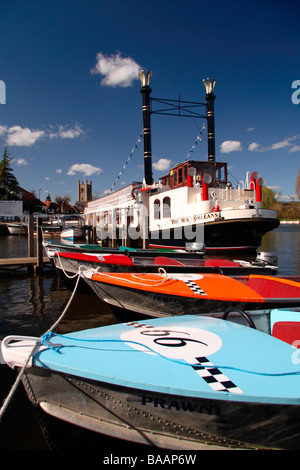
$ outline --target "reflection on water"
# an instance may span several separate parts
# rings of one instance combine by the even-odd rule
[[[52,326],[64,310],[72,294],[70,291],[60,284],[55,273],[43,274],[39,276],[29,276],[17,275],[3,278],[0,274],[0,338],[10,334],[15,334],[41,336],[45,332]],[[116,319],[99,299],[92,293],[79,292],[75,296],[59,326],[60,331],[72,331],[79,329],[91,328],[108,324],[116,323]]]
[[[13,258],[28,257],[28,241],[27,237],[21,236],[7,236],[5,237],[0,237],[0,258]],[[36,243],[34,243],[34,248],[36,253]]]
[[[40,335],[47,326],[57,315],[61,306],[64,301],[64,297],[69,295],[65,292],[60,292],[55,300],[50,292],[55,292],[57,287],[57,280],[55,276],[51,275],[45,275],[36,277],[10,274],[9,276],[0,276],[0,335],[10,334],[14,332],[13,329],[17,328],[20,334],[27,334]]]
[[[276,253],[278,257],[279,270],[278,275],[300,275],[300,224],[288,224],[284,225],[282,224],[276,229],[268,233],[264,236],[262,244],[260,248],[261,251],[271,251]]]

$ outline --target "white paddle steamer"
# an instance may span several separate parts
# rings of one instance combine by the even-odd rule
[[[109,239],[123,244],[143,241],[143,246],[151,248],[196,249],[204,244],[208,251],[256,250],[261,243],[263,235],[280,225],[276,211],[264,209],[262,205],[262,188],[264,181],[255,171],[235,188],[228,179],[227,163],[215,161],[214,109],[214,81],[204,81],[206,89],[206,117],[208,136],[208,161],[186,160],[177,165],[157,183],[153,182],[151,157],[150,98],[151,89],[149,85],[150,76],[149,72],[141,75],[143,101],[144,141],[144,182],[135,182],[118,191],[88,203],[85,213],[89,223],[95,226],[98,238],[102,240]]]

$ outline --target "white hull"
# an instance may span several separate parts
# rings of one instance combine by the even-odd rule
[[[257,250],[264,234],[277,227],[279,223],[276,211],[263,209],[262,204],[257,195],[255,190],[243,189],[242,184],[238,188],[215,186],[208,187],[205,201],[204,189],[195,185],[178,187],[172,189],[168,186],[160,183],[147,188],[136,184],[132,184],[121,190],[89,203],[85,211],[88,223],[95,226],[98,239],[103,240],[117,240],[123,245],[130,240],[131,247],[145,239],[149,248],[183,248],[192,243],[204,243],[207,250]]]
[[[69,215],[71,216],[66,216],[62,217],[61,222],[61,238],[68,240],[72,240],[81,239],[85,238],[86,232],[84,224],[84,219],[79,215]]]
[[[11,235],[27,235],[27,229],[26,225],[20,224],[7,224],[7,227]]]
[[[68,228],[70,229],[63,230],[61,233],[61,238],[66,239],[73,240],[77,239],[81,239],[85,238],[85,230],[81,228]]]

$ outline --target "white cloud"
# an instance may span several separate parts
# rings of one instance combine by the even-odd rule
[[[68,126],[66,126],[60,125],[57,133],[56,136],[65,139],[71,139],[79,137],[84,135],[85,133],[81,127],[77,122],[73,128],[68,128]]]
[[[275,150],[279,150],[283,149],[288,148],[290,153],[296,152],[300,150],[300,145],[297,145],[293,144],[293,142],[300,139],[300,134],[297,134],[291,137],[288,137],[271,145],[267,147],[256,147],[250,148],[250,146],[259,145],[254,143],[249,145],[249,150],[257,150],[261,152],[263,152]]]
[[[81,128],[80,124],[76,123],[75,126],[71,127],[66,125],[59,125],[58,130],[54,130],[53,131],[54,127],[50,125],[48,130],[36,129],[31,129],[27,127],[24,128],[18,125],[15,125],[10,127],[4,126],[0,126],[0,135],[5,141],[8,146],[22,146],[29,147],[33,145],[38,141],[42,139],[50,138],[73,139],[85,135],[85,131]]]
[[[295,136],[285,138],[280,141],[274,143],[269,146],[263,147],[259,144],[255,142],[253,142],[248,146],[248,150],[251,151],[264,152],[271,151],[275,150],[288,149],[289,153],[300,152],[300,145],[297,145],[295,141],[300,140],[300,134],[293,135]],[[242,144],[238,141],[225,141],[221,144],[220,149],[222,153],[229,153],[234,151],[238,151],[242,150]]]
[[[295,152],[300,151],[300,145],[296,145],[292,147],[289,151],[290,153],[294,153]]]
[[[292,142],[296,141],[294,140],[299,140],[300,136],[300,134],[296,134],[295,136],[289,137],[286,138],[281,141],[275,143],[270,146],[265,148],[264,150],[275,150],[282,149],[288,147],[292,147],[292,149],[288,150],[291,152],[298,151],[299,147],[299,145],[293,145]]]
[[[248,150],[252,151],[256,151],[260,146],[260,144],[258,144],[254,142],[250,144],[248,148]]]
[[[13,161],[16,161],[17,165],[22,166],[27,166],[28,164],[27,160],[23,159],[24,158],[20,158]]]
[[[63,173],[62,172],[62,170],[60,169],[56,169],[56,173],[59,174]]]
[[[37,141],[44,137],[45,133],[43,130],[36,130],[27,128],[23,128],[20,126],[16,125],[6,129],[5,136],[7,145],[12,146],[25,146],[29,147],[36,143]]]
[[[47,181],[51,180],[50,179],[50,177],[45,177],[44,179]]]
[[[153,167],[155,170],[162,171],[167,171],[169,170],[171,165],[171,161],[170,159],[162,158],[157,162],[153,163]]]
[[[67,173],[69,175],[74,175],[77,173],[81,173],[87,176],[90,176],[94,174],[99,174],[103,172],[101,168],[93,166],[94,165],[83,163],[82,164],[76,163],[78,164],[73,164],[69,169]]]
[[[221,144],[220,149],[221,153],[228,153],[236,151],[240,151],[242,150],[242,146],[240,142],[239,141],[235,141],[229,140],[230,141],[225,141]]]
[[[117,55],[106,56],[100,52],[96,57],[96,65],[91,70],[91,74],[99,74],[103,77],[100,83],[105,86],[110,86],[114,87],[118,86],[125,87],[132,86],[132,82],[137,79],[138,79],[141,68],[133,59],[129,57],[125,58],[121,57],[121,53],[115,54]]]
[[[290,142],[291,138],[287,138],[274,144],[267,148],[267,150],[275,150],[280,149],[291,146],[292,144]]]
[[[245,129],[250,132],[256,129],[252,127],[250,128]]]

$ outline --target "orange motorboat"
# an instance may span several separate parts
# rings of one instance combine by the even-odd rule
[[[83,277],[101,299],[113,308],[119,308],[155,317],[186,314],[197,314],[223,311],[229,308],[252,309],[287,307],[300,307],[300,283],[295,281],[271,276],[251,275],[242,281],[219,274],[202,274],[188,273],[184,274],[168,273],[160,268],[159,273],[102,273],[88,270],[83,273]]]

